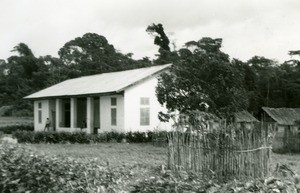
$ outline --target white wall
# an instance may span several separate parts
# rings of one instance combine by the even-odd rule
[[[100,99],[99,103],[100,107],[100,129],[97,131],[100,132],[112,131],[124,132],[124,97],[121,95],[112,95],[108,96],[101,96]],[[117,98],[117,124],[116,126],[112,125],[111,124],[111,98],[113,97]]]
[[[133,131],[153,131],[154,129],[165,130],[171,130],[171,123],[163,123],[159,121],[158,116],[158,112],[161,111],[166,112],[166,109],[160,105],[158,101],[156,96],[155,91],[158,81],[156,77],[152,77],[144,81],[125,90],[124,95],[124,112],[125,118],[124,127],[126,132]],[[140,100],[141,97],[148,97],[150,104],[150,126],[141,126],[140,123],[140,107],[141,109]]]
[[[34,130],[37,131],[43,131],[45,126],[46,120],[46,119],[50,117],[49,100],[41,100],[37,101],[34,101]],[[41,110],[42,110],[42,119],[40,124],[39,122],[39,118],[38,111]],[[38,104],[41,103],[42,107],[41,109],[38,108]]]

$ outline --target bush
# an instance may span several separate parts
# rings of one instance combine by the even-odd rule
[[[127,133],[126,134],[126,140],[127,142],[136,143],[141,143],[152,142],[152,133],[154,132],[129,132]]]
[[[113,131],[111,132],[106,132],[105,135],[106,133],[107,142],[119,142],[117,143],[123,142],[121,141],[125,138],[125,134],[123,133],[121,133]]]
[[[31,125],[15,125],[11,126],[8,126],[0,127],[0,131],[4,133],[5,134],[12,134],[13,132],[20,131],[34,131],[34,127]]]
[[[147,133],[141,132],[136,132],[120,133],[115,131],[96,134],[96,135],[92,134],[88,134],[84,132],[44,132],[42,131],[36,132],[19,130],[13,133],[13,136],[18,139],[18,143],[78,143],[82,144],[97,143],[116,142],[120,143],[125,139],[129,143],[147,143],[151,142],[155,139],[156,141],[159,136],[159,139],[166,138],[166,132],[162,131],[163,132],[145,132]]]
[[[30,150],[20,146],[11,146],[0,145],[0,166],[1,170],[0,177],[0,188],[1,192],[78,192],[115,192],[116,183],[115,182],[121,178],[118,172],[112,171],[110,168],[97,165],[96,161],[90,160],[85,163],[74,160],[70,158],[54,157],[49,157],[41,155],[36,155]]]
[[[35,135],[37,135],[37,134],[31,131],[17,131],[13,133],[13,135],[16,139],[17,137],[18,142],[21,143],[35,143]]]
[[[104,143],[108,141],[106,133],[100,133],[96,135],[91,135],[91,141],[95,143]]]

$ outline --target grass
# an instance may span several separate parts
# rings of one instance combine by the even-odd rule
[[[99,144],[26,144],[38,154],[46,154],[49,156],[53,155],[57,156],[70,157],[74,158],[79,161],[84,162],[88,162],[91,160],[95,160],[101,165],[109,167],[113,169],[113,171],[117,171],[124,174],[124,176],[130,176],[130,178],[123,177],[124,183],[123,189],[129,191],[132,189],[131,185],[135,185],[138,181],[157,175],[161,170],[161,166],[166,165],[167,155],[167,149],[160,147],[155,147],[150,144],[139,144],[117,143],[103,143]]]
[[[125,166],[129,167],[133,167],[138,166],[145,169],[154,170],[161,167],[161,165],[166,165],[167,155],[167,149],[163,147],[156,147],[150,144],[139,144],[117,143],[105,143],[101,144],[31,144],[27,145],[39,153],[43,153],[49,155],[54,155],[71,157],[80,160],[86,161],[90,159],[97,159],[99,162],[99,164],[108,164],[113,167]],[[285,164],[290,166],[296,173],[300,174],[300,154],[278,154],[272,153],[271,169],[274,170],[277,164]]]
[[[29,146],[33,149],[40,153],[44,153],[48,155],[52,155],[65,156],[74,158],[78,158],[79,160],[98,159],[100,164],[108,164],[112,166],[128,165],[130,166],[138,164],[147,166],[151,167],[155,167],[166,164],[166,149],[161,147],[155,147],[150,144],[139,144],[117,143],[102,143],[100,144],[30,144]]]
[[[296,173],[300,175],[300,154],[277,154],[273,153],[272,155],[272,159],[271,163],[272,171],[275,169],[277,163],[278,164],[285,164],[291,167],[292,170],[296,172]]]

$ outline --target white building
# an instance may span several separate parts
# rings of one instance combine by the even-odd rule
[[[171,64],[143,68],[118,72],[107,73],[96,75],[88,76],[67,80],[25,97],[25,99],[30,99],[34,101],[34,125],[35,131],[43,131],[48,117],[51,123],[50,128],[59,131],[80,131],[82,127],[88,133],[93,133],[109,131],[127,132],[132,131],[150,131],[156,128],[165,130],[171,128],[171,123],[163,123],[158,120],[158,111],[165,111],[166,109],[158,103],[155,92],[158,81],[158,77],[160,73],[167,71]]]

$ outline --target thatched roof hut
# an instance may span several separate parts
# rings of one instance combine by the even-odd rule
[[[262,108],[267,114],[269,116],[278,124],[283,125],[293,125],[298,124],[296,123],[300,121],[300,108],[276,108],[262,107]]]
[[[240,122],[249,123],[259,122],[259,120],[258,120],[251,114],[247,111],[242,111],[234,113],[234,121],[237,123],[242,123]]]
[[[271,122],[275,122],[277,126],[277,132],[273,141],[273,151],[278,152],[300,152],[300,126],[299,122],[300,118],[300,108],[276,108],[262,107],[263,111],[265,112],[264,121]]]

